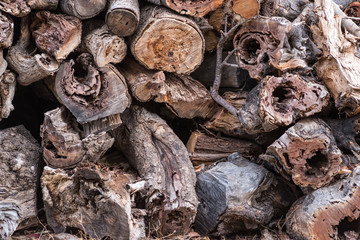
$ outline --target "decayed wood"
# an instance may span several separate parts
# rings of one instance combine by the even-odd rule
[[[4,73],[7,68],[8,65],[6,60],[4,59],[3,54],[3,49],[0,49],[0,76]]]
[[[0,239],[8,239],[23,221],[22,227],[26,228],[26,221],[37,217],[37,193],[38,165],[40,161],[40,154],[41,150],[39,145],[31,135],[30,132],[26,130],[24,126],[19,126],[0,131],[0,167],[1,171],[0,184]]]
[[[141,177],[146,181],[145,185],[146,207],[149,213],[150,221],[149,225],[151,230],[158,229],[159,232],[165,235],[172,233],[180,234],[186,232],[194,220],[198,203],[195,191],[196,176],[190,160],[185,146],[168,125],[157,115],[149,112],[143,108],[136,106],[133,106],[122,115],[125,128],[117,133],[115,146],[121,149],[131,163],[136,169]]]
[[[0,30],[1,28],[0,35],[0,48],[9,48],[12,44],[14,32],[14,23],[12,19],[12,18],[0,12]]]
[[[52,167],[63,168],[72,168],[82,161],[90,161],[95,162],[113,145],[114,139],[110,137],[110,135],[103,131],[99,133],[89,135],[84,138],[81,137],[77,123],[71,114],[63,107],[45,113],[44,123],[41,127],[40,134],[42,138],[43,156],[46,163]]]
[[[240,15],[244,18],[248,19],[253,17],[259,14],[261,3],[262,5],[263,0],[232,0],[232,9],[235,13]]]
[[[360,2],[358,1],[354,1],[348,6],[347,6],[345,10],[344,9],[344,13],[348,16],[353,17],[360,17]],[[360,22],[359,20],[358,20],[354,20],[354,24],[355,22],[358,26]]]
[[[207,164],[211,164],[217,161],[222,159],[226,159],[231,153],[237,152],[245,157],[255,156],[256,158],[260,154],[264,152],[264,149],[259,145],[248,140],[234,138],[230,138],[209,136],[199,131],[194,131],[191,135],[186,145],[189,153],[190,159],[194,165],[198,165],[203,163]]]
[[[201,17],[212,11],[213,11],[222,5],[223,1],[224,0],[200,0],[196,1],[186,0],[148,0],[148,2],[154,3],[154,4],[166,6],[179,13],[198,17]]]
[[[129,36],[133,34],[136,30],[138,26],[140,19],[140,12],[138,0],[110,0],[109,7],[106,16],[106,23],[111,31],[115,34],[122,37]]]
[[[81,41],[81,37],[82,25],[80,20],[75,17],[62,14],[57,14],[51,13],[47,11],[40,11],[34,15],[30,26],[35,43],[39,50],[44,52],[48,54],[58,60],[63,60],[79,45]]]
[[[211,26],[207,18],[201,17],[196,17],[192,20],[194,20],[200,29],[204,37],[205,43],[205,52],[211,52],[215,50],[217,45],[217,42],[218,38],[214,29],[213,26]]]
[[[133,174],[129,174],[116,170],[102,169],[98,166],[91,164],[80,166],[71,171],[67,171],[60,169],[53,169],[45,166],[41,179],[42,190],[45,210],[49,226],[57,233],[65,231],[67,227],[77,228],[82,230],[91,237],[102,239],[106,237],[116,240],[141,239],[145,239],[145,229],[141,229],[133,220],[131,205],[130,195],[126,189],[126,185],[135,179]]]
[[[360,176],[360,169],[358,166],[350,176],[331,185],[317,190],[301,199],[294,204],[288,214],[286,225],[287,232],[293,239],[306,240],[351,239],[358,239],[360,232],[359,226],[360,204],[360,190],[359,186]]]
[[[260,11],[261,15],[270,17],[273,16],[279,16],[284,17],[289,20],[291,21],[295,20],[302,11],[305,6],[308,2],[307,0],[263,0],[262,2]]]
[[[17,17],[23,17],[30,13],[31,9],[30,8],[27,4],[27,0],[2,0],[0,3],[0,10],[10,14]]]
[[[251,162],[237,154],[233,154],[228,157],[228,162],[221,162],[211,169],[198,175],[196,190],[200,202],[195,223],[196,228],[203,234],[222,235],[235,232],[254,229],[266,224],[275,216],[285,212],[295,199],[288,186],[275,179],[274,175],[261,166]]]
[[[93,17],[97,15],[105,8],[106,4],[106,0],[60,0],[60,7],[63,12],[69,15],[71,15],[83,20],[84,19],[92,18]]]
[[[174,72],[180,74],[188,74],[195,70],[201,64],[203,57],[205,44],[204,39],[200,30],[197,26],[195,22],[183,16],[178,15],[163,7],[147,6],[140,11],[142,17],[137,30],[130,40],[132,53],[137,60],[148,69],[163,70],[169,72]]]
[[[15,89],[16,83],[15,74],[7,70],[2,74],[0,74],[0,121],[2,120],[1,119],[9,117],[11,111],[14,110],[14,106],[12,105],[12,101],[14,97],[15,93]]]
[[[28,6],[32,9],[52,10],[56,10],[58,6],[59,0],[27,0],[27,2]]]
[[[331,130],[325,122],[320,119],[310,119],[303,119],[298,122],[292,127],[287,130],[281,137],[268,147],[265,155],[262,155],[262,159],[266,160],[272,164],[278,172],[288,179],[290,176],[294,183],[302,187],[309,187],[316,189],[329,184],[330,182],[340,169],[342,153],[338,148],[334,137]]]
[[[6,57],[10,68],[15,71],[18,75],[17,79],[16,79],[18,83],[25,86],[42,79],[57,72],[59,65],[57,61],[45,53],[36,53],[35,49],[31,43],[31,34],[29,28],[29,18],[24,16],[21,20],[21,33],[20,38],[16,44],[10,48]]]
[[[73,60],[67,61],[62,64],[56,76],[55,85],[56,94],[60,100],[72,113],[76,118],[78,122],[82,124],[88,122],[94,121],[112,115],[121,113],[130,106],[131,98],[128,92],[126,82],[123,76],[119,73],[115,67],[110,64],[98,69],[94,64],[91,55],[83,52],[76,60],[76,65]]]

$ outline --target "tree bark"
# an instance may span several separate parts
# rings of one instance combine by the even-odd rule
[[[196,176],[190,160],[185,146],[168,125],[159,117],[138,106],[132,106],[130,110],[124,113],[123,119],[125,127],[122,131],[117,131],[115,146],[121,149],[131,163],[145,181],[146,209],[149,211],[150,221],[149,225],[152,231],[157,229],[163,236],[171,233],[182,234],[188,229],[194,220],[198,203],[195,191]]]
[[[0,131],[0,154],[1,158],[0,165],[1,172],[0,185],[0,239],[8,239],[17,228],[27,228],[26,221],[37,218],[37,194],[38,165],[40,161],[40,146],[27,130],[22,126],[17,126]]]
[[[94,17],[100,13],[105,8],[106,4],[106,0],[61,0],[60,3],[60,7],[63,12],[69,15],[74,16],[82,20],[87,19]]]
[[[16,17],[23,17],[30,13],[31,11],[30,7],[27,5],[27,1],[25,0],[2,0],[0,3],[0,10],[5,12]]]
[[[12,110],[13,111],[14,109],[14,105],[13,107],[12,103],[15,93],[16,79],[15,74],[7,70],[2,74],[0,74],[0,121],[4,118],[8,118]]]
[[[0,48],[8,48],[12,45],[14,32],[14,23],[11,17],[8,16],[0,12],[0,27],[2,31],[0,33]]]
[[[41,10],[56,10],[58,6],[59,0],[27,0],[27,2],[28,6],[32,9]]]
[[[291,21],[294,21],[301,13],[303,9],[308,3],[308,1],[304,0],[263,0],[262,3],[260,11],[261,15],[269,17],[274,16],[280,16],[285,18]]]
[[[105,20],[110,30],[115,34],[119,36],[124,37],[132,35],[136,30],[139,24],[140,18],[140,12],[138,0],[110,0],[109,8],[108,9]]]
[[[183,16],[178,15],[162,7],[148,6],[141,10],[142,19],[137,30],[130,40],[132,54],[139,62],[147,68],[182,74],[188,74],[195,70],[201,64],[203,57],[205,44],[204,39],[200,30],[197,26],[195,22]]]

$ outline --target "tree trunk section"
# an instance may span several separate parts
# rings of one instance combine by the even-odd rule
[[[58,6],[59,0],[27,0],[27,2],[28,6],[32,9],[41,10],[56,10]]]
[[[106,4],[106,0],[61,0],[60,3],[60,7],[62,11],[68,15],[74,16],[82,20],[87,19],[94,17],[100,13],[105,8]]]

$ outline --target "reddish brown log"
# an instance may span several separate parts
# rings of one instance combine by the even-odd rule
[[[360,3],[359,1],[355,1],[353,2],[348,6],[346,8],[344,11],[344,12],[347,16],[354,17],[360,17]],[[354,20],[354,21],[358,26],[360,23],[360,21],[358,20]]]
[[[23,17],[30,13],[31,9],[30,8],[27,4],[27,0],[2,0],[0,3],[0,10],[17,17]]]
[[[294,21],[301,13],[303,9],[308,2],[307,0],[263,0],[262,3],[260,11],[261,15],[269,17],[274,16],[279,16],[284,17],[290,21]]]

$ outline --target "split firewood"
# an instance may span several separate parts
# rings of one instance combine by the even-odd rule
[[[288,179],[291,178],[295,184],[305,188],[308,187],[315,189],[322,187],[330,183],[339,170],[342,162],[342,154],[336,144],[336,141],[328,125],[320,119],[302,119],[286,131],[281,137],[268,147],[266,153],[260,157],[269,162],[274,166],[275,170]]]
[[[28,6],[32,9],[41,10],[56,10],[58,6],[59,0],[27,0],[27,2]]]
[[[259,14],[260,8],[262,4],[263,0],[232,0],[232,10],[237,14],[246,19],[248,19],[254,17]]]
[[[105,8],[106,4],[106,0],[60,0],[60,9],[65,13],[69,15],[74,16],[82,20],[91,18],[99,14]]]
[[[283,214],[295,199],[295,198],[289,187],[276,179],[273,174],[268,171],[263,167],[249,161],[238,154],[229,155],[228,162],[221,162],[209,170],[198,175],[196,190],[200,202],[196,218],[195,225],[202,234],[223,235],[236,232],[255,229],[270,222],[273,217]]]
[[[140,12],[138,0],[110,0],[109,7],[106,16],[106,23],[111,31],[115,34],[122,37],[130,36],[135,32],[138,27],[140,19]]]
[[[0,12],[0,30],[1,28],[0,37],[0,48],[9,48],[12,44],[14,32],[14,23],[12,19],[12,18]]]
[[[43,156],[45,161],[49,166],[59,168],[72,168],[82,161],[90,161],[94,162],[98,161],[103,154],[113,145],[114,139],[107,133],[103,131],[95,134],[90,134],[83,138],[81,135],[79,127],[75,119],[64,107],[62,107],[45,113],[44,123],[41,127],[40,134],[42,138]]]
[[[18,75],[17,79],[16,79],[18,83],[25,86],[42,79],[50,75],[54,74],[58,71],[59,65],[57,61],[45,53],[36,53],[35,48],[31,43],[31,34],[29,28],[29,17],[23,17],[21,20],[21,33],[20,38],[16,44],[10,48],[6,57],[10,68],[15,71]]]
[[[40,154],[41,150],[39,145],[31,135],[29,131],[26,130],[24,126],[17,126],[0,131],[0,167],[1,171],[0,186],[0,239],[8,239],[16,229],[20,230],[29,226],[28,224],[37,218],[37,191],[38,167],[40,160]]]
[[[2,0],[0,3],[0,10],[7,13],[12,15],[16,17],[23,17],[30,13],[31,11],[30,7],[27,4],[27,0]]]
[[[321,188],[308,195],[294,203],[288,214],[286,225],[287,232],[292,239],[307,240],[318,240],[339,239],[343,240],[358,239],[360,232],[359,226],[360,200],[359,202],[360,192],[359,184],[360,178],[360,169],[358,166],[350,176],[335,183],[329,186]]]
[[[83,52],[76,60],[76,65],[73,60],[67,61],[62,64],[56,76],[55,85],[55,91],[57,96],[60,100],[72,113],[76,118],[78,122],[82,124],[93,121],[113,115],[121,113],[130,106],[131,98],[128,92],[126,82],[124,78],[115,67],[110,64],[98,69],[94,64],[91,55]]]
[[[283,17],[291,21],[293,21],[300,15],[304,8],[309,2],[310,1],[304,0],[262,0],[262,2],[260,12],[262,16],[265,16],[269,17],[274,16],[278,16]]]
[[[14,110],[14,106],[12,105],[12,101],[14,97],[15,93],[16,79],[15,74],[11,72],[7,69],[2,75],[0,71],[0,121],[4,118],[8,118],[10,114],[11,111]]]
[[[196,23],[188,18],[179,15],[163,7],[147,6],[141,10],[141,14],[142,18],[138,28],[134,35],[130,38],[131,50],[134,57],[143,65],[149,69],[163,70],[169,72],[174,72],[180,74],[188,74],[195,70],[201,63],[203,58],[205,44],[203,36]]]
[[[138,106],[133,106],[122,115],[125,127],[117,132],[115,146],[120,148],[145,182],[143,185],[144,190],[146,208],[149,213],[150,222],[149,225],[152,230],[156,230],[162,234],[162,236],[172,233],[181,234],[187,231],[194,220],[198,203],[195,191],[196,176],[185,146],[168,125],[158,116]]]
[[[140,228],[146,224],[138,224],[133,220],[136,216],[132,216],[131,202],[130,195],[126,188],[127,184],[132,182],[135,178],[133,174],[122,172],[118,170],[101,169],[100,166],[92,164],[78,166],[75,170],[67,171],[60,169],[53,169],[45,166],[41,179],[42,190],[45,210],[48,224],[56,233],[64,232],[68,228],[76,228],[81,230],[92,237],[101,239],[110,238],[116,240],[141,239],[145,239],[145,228]]]
[[[82,25],[80,20],[75,17],[62,14],[57,14],[51,13],[47,11],[40,11],[35,14],[33,18],[30,26],[35,43],[38,49],[48,54],[54,58],[59,61],[64,59],[79,45],[81,41],[81,37]]]
[[[212,11],[213,11],[222,5],[223,1],[224,0],[203,0],[199,1],[183,0],[147,0],[147,1],[158,5],[162,5],[167,7],[181,14],[191,15],[192,16],[201,17]]]

